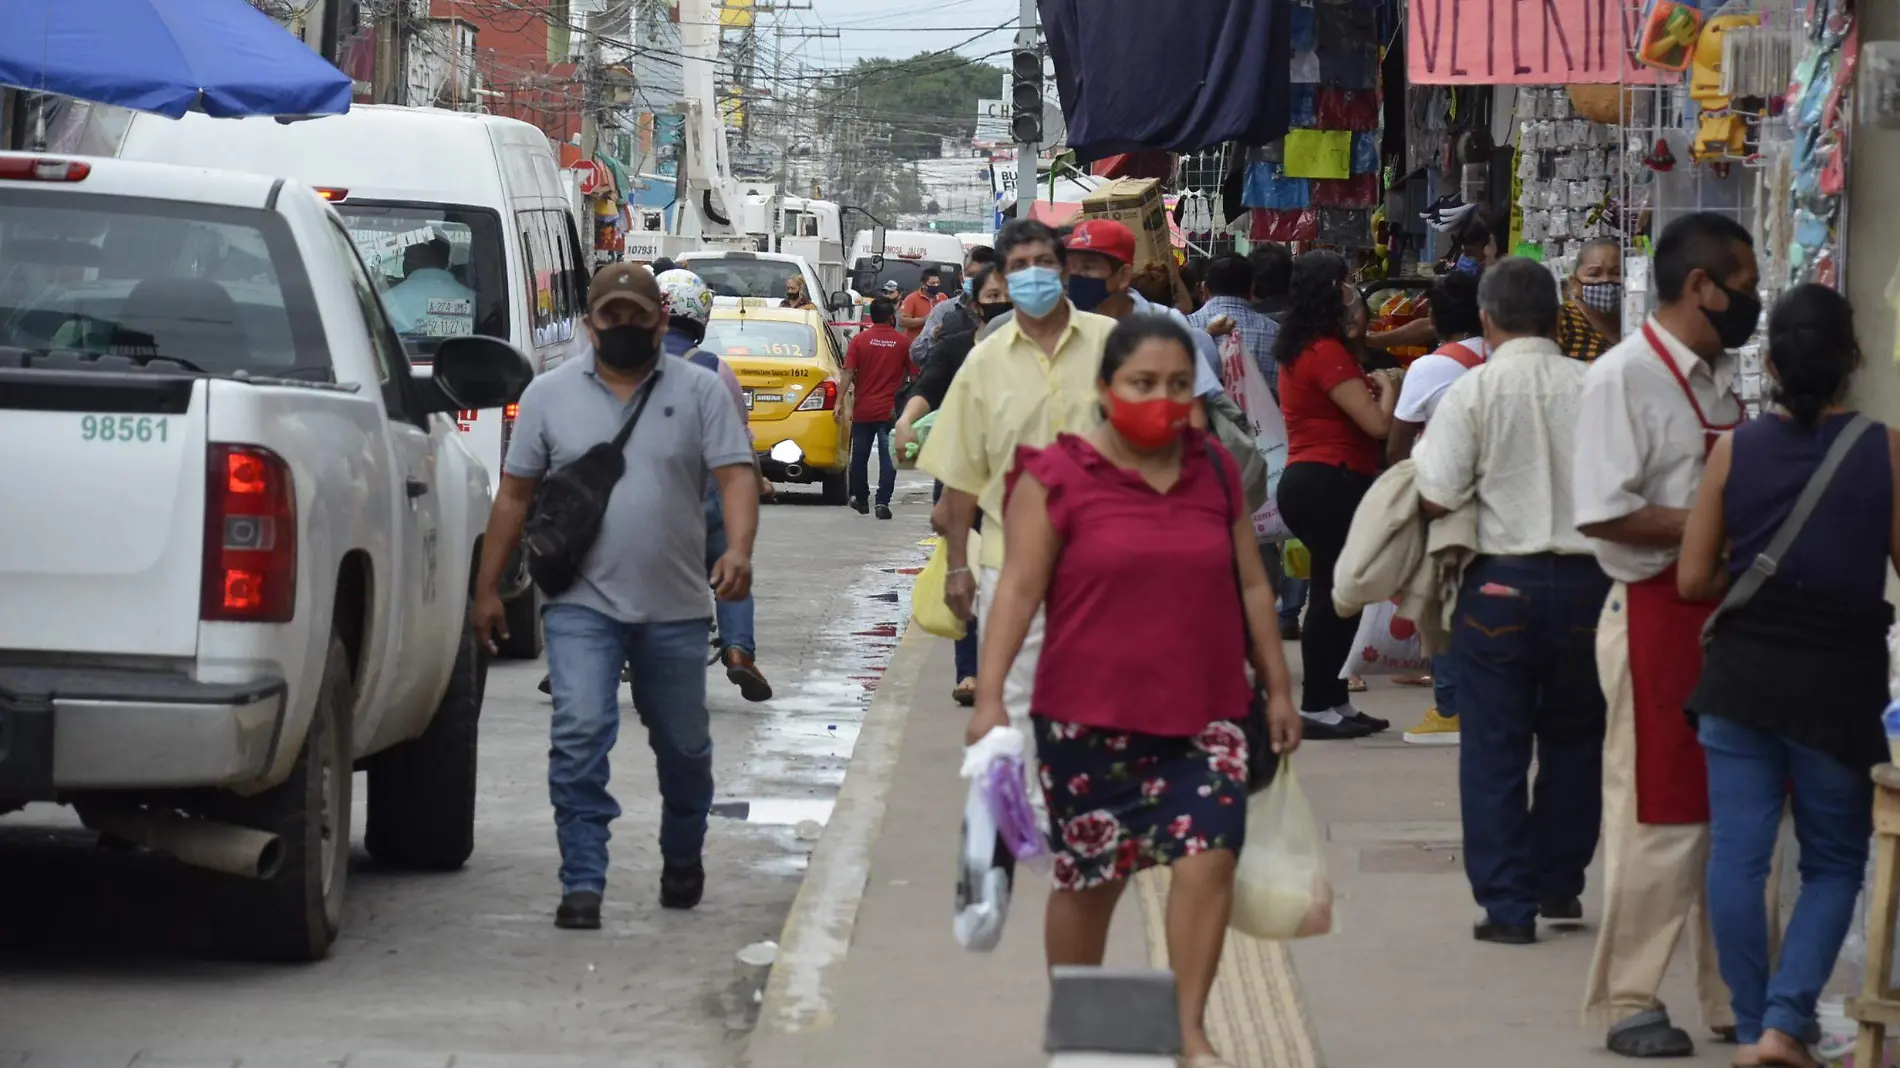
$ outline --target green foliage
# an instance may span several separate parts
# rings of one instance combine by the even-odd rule
[[[876,141],[889,136],[889,154],[896,159],[937,158],[940,139],[948,137],[966,141],[973,136],[979,99],[996,97],[1001,91],[1004,69],[953,55],[923,53],[906,60],[862,59],[848,72],[840,75],[826,95],[830,98],[827,112],[840,118],[861,120],[863,131]]]

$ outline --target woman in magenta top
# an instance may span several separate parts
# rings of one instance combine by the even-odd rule
[[[1009,551],[984,638],[970,740],[1008,723],[1002,686],[1038,607],[1046,607],[1046,634],[1030,709],[1049,814],[1055,885],[1045,920],[1048,964],[1100,965],[1114,906],[1132,873],[1159,864],[1173,867],[1168,948],[1177,983],[1184,1052],[1190,1065],[1220,1066],[1201,1022],[1231,906],[1236,856],[1244,840],[1248,752],[1240,726],[1254,691],[1246,673],[1249,659],[1267,696],[1270,736],[1275,753],[1291,752],[1301,738],[1269,585],[1233,460],[1211,438],[1187,428],[1195,375],[1193,342],[1181,327],[1160,316],[1132,316],[1108,337],[1098,385],[1106,421],[1085,436],[1063,435],[1047,449],[1020,448],[1004,517]]]

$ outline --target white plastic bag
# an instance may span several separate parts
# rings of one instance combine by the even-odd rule
[[[1253,515],[1256,537],[1262,541],[1284,540],[1291,535],[1277,506],[1277,488],[1287,465],[1288,441],[1284,419],[1278,404],[1253,354],[1248,353],[1237,328],[1219,340],[1222,379],[1229,395],[1243,411],[1252,427],[1257,448],[1267,469],[1267,502]]]
[[[1429,658],[1423,653],[1421,636],[1415,623],[1396,616],[1396,602],[1387,601],[1366,607],[1363,611],[1352,650],[1340,671],[1339,678],[1414,674],[1429,671]]]
[[[1333,928],[1333,896],[1319,830],[1287,756],[1283,758],[1271,786],[1249,800],[1245,844],[1238,860],[1231,928],[1254,937],[1279,940],[1312,937],[1330,933]]]
[[[966,801],[960,846],[953,929],[957,942],[967,950],[984,953],[994,949],[1002,936],[1012,890],[1015,859],[995,828],[981,779],[972,779]]]

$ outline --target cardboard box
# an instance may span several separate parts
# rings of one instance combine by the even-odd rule
[[[1136,239],[1136,260],[1134,266],[1137,271],[1151,267],[1172,266],[1173,260],[1166,210],[1159,182],[1154,179],[1123,178],[1108,183],[1085,195],[1081,202],[1081,215],[1088,217],[1110,218],[1120,222],[1132,231]]]

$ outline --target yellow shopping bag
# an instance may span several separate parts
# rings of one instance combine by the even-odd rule
[[[1301,541],[1294,539],[1284,543],[1282,562],[1284,576],[1289,578],[1303,580],[1310,578],[1311,562],[1310,552]]]
[[[953,640],[961,640],[966,634],[966,621],[957,618],[944,602],[949,568],[942,537],[934,537],[926,540],[931,549],[930,559],[914,583],[911,606],[913,620],[928,633]],[[973,560],[978,554],[978,535],[972,531],[969,537],[967,555]]]

